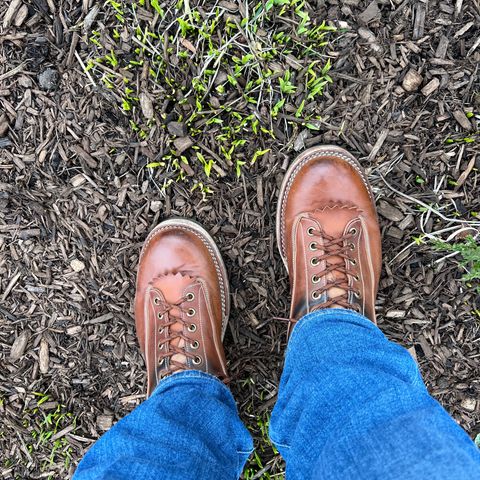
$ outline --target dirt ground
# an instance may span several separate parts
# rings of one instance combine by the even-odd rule
[[[139,2],[134,14],[116,12],[112,2],[61,0],[3,0],[0,5],[0,472],[5,479],[68,478],[90,444],[145,398],[145,370],[136,340],[132,310],[136,267],[141,246],[150,229],[163,219],[176,215],[201,221],[218,242],[230,274],[233,308],[225,342],[234,396],[258,447],[257,456],[251,460],[243,478],[283,478],[284,464],[266,440],[269,415],[276,398],[286,339],[286,324],[271,318],[288,316],[289,283],[275,245],[275,211],[279,185],[286,169],[298,151],[320,142],[341,145],[356,154],[369,175],[376,196],[384,242],[384,266],[378,300],[378,323],[388,337],[408,347],[417,359],[429,390],[474,439],[480,431],[480,297],[476,285],[463,282],[457,256],[434,249],[433,239],[451,240],[478,233],[480,150],[478,132],[479,113],[480,9],[478,1],[324,0],[296,2],[282,14],[281,2],[254,8],[243,2],[180,1],[182,16],[187,5],[199,14],[192,21],[204,21],[214,10],[225,33],[230,20],[239,51],[248,47],[247,23],[241,22],[250,7],[254,21],[261,22],[258,42],[279,41],[278,31],[292,35],[290,48],[267,60],[295,87],[274,90],[267,104],[242,99],[249,78],[228,79],[226,66],[199,96],[212,109],[237,102],[239,114],[252,114],[252,130],[235,130],[238,141],[230,156],[217,145],[221,123],[201,115],[192,123],[184,122],[196,106],[190,100],[188,87],[207,55],[195,29],[184,25],[172,48],[161,48],[162,35],[147,41],[166,69],[148,76],[144,38],[136,41],[132,17],[155,32],[177,28],[175,8],[168,2]],[[309,29],[324,21],[338,30],[329,32],[317,58],[332,64],[323,92],[301,105],[308,93],[300,87],[308,74],[308,51],[300,49],[303,12],[309,15]],[[118,77],[121,61],[139,66]],[[128,77],[133,93],[118,90],[121,80]],[[88,62],[107,53],[110,57],[99,66]],[[188,164],[169,155],[172,144]],[[172,97],[165,81],[181,85]],[[284,92],[286,102],[271,113]],[[217,117],[228,123],[230,110]],[[287,68],[293,72],[292,80],[283,75]]]

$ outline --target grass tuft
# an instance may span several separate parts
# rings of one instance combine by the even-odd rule
[[[434,242],[434,247],[436,250],[448,252],[455,252],[459,254],[461,258],[460,261],[460,265],[464,268],[465,272],[461,279],[466,282],[468,286],[471,286],[471,282],[475,282],[477,284],[480,279],[480,246],[472,235],[466,237],[462,242],[450,243],[440,241]],[[477,291],[480,293],[480,285],[477,285]]]
[[[145,144],[153,144],[163,155],[147,166],[171,172],[165,178],[164,186],[187,179],[204,194],[208,194],[208,184],[214,178],[229,175],[241,176],[245,168],[270,159],[278,150],[290,148],[300,128],[318,130],[320,115],[318,100],[333,79],[328,75],[332,65],[326,49],[335,36],[336,28],[317,18],[311,7],[301,0],[269,0],[252,4],[222,6],[201,1],[193,3],[181,0],[167,8],[156,0],[120,1],[108,0],[101,8],[95,23],[83,40],[89,44],[89,57],[85,63],[89,76],[102,85],[129,122],[133,136]],[[173,142],[179,136],[189,137],[193,144],[179,154]],[[167,126],[172,122],[183,124],[184,133],[171,133]],[[162,146],[155,143],[159,137],[164,138]]]

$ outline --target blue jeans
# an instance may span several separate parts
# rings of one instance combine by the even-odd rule
[[[416,364],[405,349],[387,340],[380,330],[367,319],[349,310],[323,310],[304,316],[295,327],[289,342],[277,402],[271,417],[270,437],[286,461],[287,480],[306,479],[419,479],[472,480],[480,477],[480,453],[468,436],[427,392]],[[186,371],[166,378],[159,384],[151,397],[115,425],[92,446],[78,466],[73,480],[125,479],[154,480],[227,480],[238,479],[253,448],[251,436],[239,418],[233,398],[228,388],[214,377],[198,371]]]

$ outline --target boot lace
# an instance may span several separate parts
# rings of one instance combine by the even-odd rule
[[[323,294],[328,292],[331,288],[336,287],[343,290],[343,294],[332,297],[327,296],[327,300],[314,307],[313,310],[328,308],[335,306],[343,307],[349,309],[353,309],[359,312],[360,308],[359,304],[349,302],[350,292],[356,299],[360,298],[360,292],[351,285],[349,285],[349,276],[353,277],[355,281],[359,280],[357,274],[347,269],[346,262],[350,262],[351,265],[356,266],[356,260],[351,257],[351,253],[356,249],[355,245],[352,241],[357,232],[355,228],[350,229],[348,233],[338,237],[331,236],[312,227],[307,229],[307,234],[313,238],[309,246],[310,250],[314,251],[319,249],[314,237],[321,237],[324,242],[322,246],[324,253],[320,255],[311,258],[311,266],[314,267],[325,261],[325,268],[321,270],[318,274],[314,274],[311,279],[312,284],[316,285],[321,282],[322,278],[327,276],[332,273],[334,280],[327,279],[326,283],[313,290],[311,294],[313,300],[318,300]],[[336,263],[331,261],[332,257],[339,257],[345,261]]]
[[[159,341],[157,355],[158,365],[164,368],[160,374],[162,378],[176,372],[192,369],[187,362],[190,358],[195,367],[200,366],[204,361],[202,357],[186,349],[188,348],[194,351],[200,349],[200,342],[197,340],[193,340],[183,333],[185,326],[188,333],[195,333],[197,330],[197,325],[195,319],[197,312],[193,306],[188,307],[184,305],[187,302],[192,302],[195,298],[194,293],[189,293],[177,301],[172,303],[167,302],[159,297],[154,297],[154,303],[157,308],[155,313],[158,319],[163,322],[158,328],[158,332],[161,336],[166,332],[166,336]],[[231,379],[223,375],[218,377],[227,385],[230,383]],[[177,331],[170,328],[178,323],[183,327]],[[174,358],[175,355],[180,355],[184,357],[183,363]],[[176,314],[171,313],[175,308],[179,312]],[[183,345],[181,347],[177,345],[183,341]],[[185,313],[187,318],[182,318]],[[178,343],[173,341],[178,339]],[[166,314],[168,318],[165,320]]]
[[[163,376],[171,374],[175,372],[190,369],[187,363],[190,358],[194,366],[198,366],[203,362],[202,357],[193,353],[186,348],[188,347],[192,350],[196,350],[201,346],[197,340],[192,341],[188,336],[183,333],[185,327],[188,332],[193,333],[197,330],[197,325],[195,322],[196,309],[192,307],[186,307],[184,303],[194,301],[194,294],[190,293],[173,303],[169,303],[158,297],[154,297],[154,303],[157,308],[156,313],[158,320],[163,321],[158,328],[158,332],[161,336],[166,332],[166,336],[159,341],[157,357],[159,366],[164,367]],[[181,355],[186,359],[182,362],[173,358],[176,355]],[[178,323],[183,327],[177,331],[170,328]],[[174,315],[172,312],[175,308],[179,313]],[[177,344],[181,344],[183,339],[183,344],[181,347]],[[182,314],[187,314],[185,319]],[[173,341],[178,339],[178,343]],[[169,362],[165,361],[169,358]]]

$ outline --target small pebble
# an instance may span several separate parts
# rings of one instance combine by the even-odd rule
[[[151,211],[155,213],[159,211],[160,211],[161,208],[163,204],[161,201],[151,201],[150,206]]]
[[[109,430],[112,426],[113,422],[113,416],[111,415],[99,415],[96,420],[97,426],[100,430],[105,431]]]
[[[476,410],[476,403],[477,403],[475,399],[467,397],[462,400],[461,404],[460,404],[462,408],[466,410],[466,411],[473,412]]]
[[[52,68],[48,68],[40,73],[38,78],[40,87],[45,90],[52,90],[56,89],[58,82],[58,72]]]
[[[75,259],[70,262],[71,269],[72,268],[75,272],[79,272],[81,271],[85,268],[85,264],[81,261],[77,259]]]
[[[403,80],[402,85],[405,90],[409,92],[412,92],[418,90],[418,89],[422,83],[423,79],[423,78],[416,70],[412,69],[410,69],[406,74]]]

